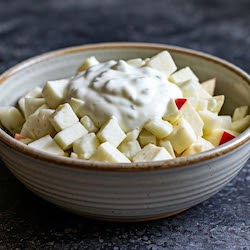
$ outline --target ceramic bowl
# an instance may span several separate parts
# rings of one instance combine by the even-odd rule
[[[15,140],[1,129],[0,132],[0,151],[2,160],[10,170],[26,187],[39,196],[60,207],[81,215],[100,219],[126,221],[146,220],[164,217],[178,213],[191,207],[207,199],[216,193],[232,180],[244,165],[250,156],[250,127],[236,138],[227,143],[212,150],[198,154],[166,161],[124,164],[97,163],[62,157],[54,156],[29,147]],[[0,105],[13,105],[23,95],[34,86],[43,85],[46,81],[71,76],[85,58],[94,55],[101,61],[112,59],[146,58],[166,49],[170,51],[179,68],[189,65],[199,77],[201,81],[213,77],[217,78],[216,94],[225,94],[226,98],[223,113],[231,114],[235,107],[242,105],[250,105],[250,79],[249,75],[234,65],[212,56],[192,50],[171,46],[140,43],[115,43],[111,44],[101,44],[73,47],[44,54],[30,59],[17,65],[0,76]]]

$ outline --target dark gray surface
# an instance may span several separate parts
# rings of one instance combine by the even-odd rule
[[[197,49],[223,58],[238,65],[249,73],[250,69],[250,1],[220,0],[222,1],[140,1],[104,0],[80,1],[74,0],[34,1],[30,0],[8,1],[1,0],[0,5],[0,68],[1,72],[20,61],[43,52],[74,45],[90,43],[114,41],[142,41],[172,44]],[[125,224],[101,222],[85,219],[67,213],[43,201],[24,188],[10,173],[0,161],[0,249],[30,248],[42,249],[152,249],[250,249],[250,160],[248,163],[235,179],[216,195],[203,203],[177,216],[152,222]]]

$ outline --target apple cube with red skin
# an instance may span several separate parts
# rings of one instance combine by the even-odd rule
[[[204,140],[205,139],[211,142],[215,147],[223,144],[233,139],[237,136],[237,134],[236,132],[223,129],[215,129],[209,134],[205,136],[204,135]]]
[[[15,133],[14,138],[15,139],[25,144],[30,144],[28,143],[32,142],[32,139],[25,137],[22,135],[18,133]]]

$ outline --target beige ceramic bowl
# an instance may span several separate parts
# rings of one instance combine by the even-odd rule
[[[31,148],[18,142],[2,130],[0,130],[0,151],[2,160],[15,176],[29,189],[46,200],[63,208],[78,214],[101,219],[127,221],[155,219],[175,214],[191,207],[209,198],[226,185],[243,167],[250,155],[250,127],[245,132],[235,139],[210,151],[195,155],[171,160],[157,162],[122,164],[96,163],[74,159],[54,156]],[[4,73],[0,78],[0,105],[6,105],[15,104],[16,100],[33,87],[38,85],[42,85],[48,80],[71,76],[85,58],[94,55],[101,61],[112,59],[126,59],[138,57],[144,58],[149,57],[162,50],[168,49],[177,63],[178,68],[189,65],[202,80],[216,77],[218,82],[216,89],[217,94],[226,94],[226,100],[223,112],[231,114],[235,107],[242,105],[250,105],[250,76],[231,64],[217,58],[196,51],[170,46],[140,43],[117,43],[115,44],[100,44],[75,47],[44,54],[21,63]]]

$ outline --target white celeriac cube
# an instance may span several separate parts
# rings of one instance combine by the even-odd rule
[[[38,108],[45,104],[45,99],[43,98],[27,97],[26,96],[24,100],[25,104],[24,102],[25,107],[24,112],[25,119],[29,118],[27,117],[29,116],[35,112]]]
[[[89,159],[92,154],[93,154],[100,144],[95,134],[96,133],[89,133],[78,139],[73,143],[73,150],[78,156],[78,158],[83,159]]]
[[[24,124],[20,133],[22,135],[26,137],[30,138],[34,140],[38,139],[46,135],[49,135],[54,136],[56,132],[49,120],[49,118],[54,111],[55,110],[49,109],[43,109],[39,111],[37,111],[28,117]]]
[[[248,115],[244,117],[233,122],[232,123],[232,127],[231,125],[232,130],[236,131],[240,133],[247,129],[250,125],[250,115]]]
[[[174,73],[175,74],[170,75],[169,80],[169,81],[174,83],[178,85],[179,84],[183,84],[181,83],[191,80],[195,80],[193,81],[199,82],[199,80],[198,78],[191,69],[190,67],[187,67],[183,68]]]
[[[169,153],[173,158],[176,158],[171,142],[167,139],[163,139],[159,141],[159,145],[160,147],[164,147]]]
[[[143,59],[139,58],[133,58],[135,59],[130,59],[126,61],[127,63],[133,66],[137,67],[141,67],[145,65],[145,61]]]
[[[222,120],[220,118],[217,114],[207,110],[203,110],[205,111],[199,111],[199,115],[203,121],[204,123],[203,130],[204,134],[208,134],[213,130],[219,128],[221,128],[222,124]]]
[[[64,156],[64,152],[57,144],[50,135],[47,135],[43,137],[28,144],[28,146],[44,151],[49,153],[61,156]]]
[[[50,121],[52,125],[53,125],[57,132],[59,132],[64,129],[71,126],[80,120],[78,118],[76,115],[69,104],[67,103],[60,105],[50,117]]]
[[[78,68],[78,72],[80,72],[86,70],[91,67],[99,64],[99,61],[95,58],[97,57],[92,56],[88,58],[83,62],[83,64]]]
[[[170,159],[174,159],[173,158],[164,147],[159,147],[153,144],[149,144],[143,148],[134,156],[133,161],[133,162],[137,162],[154,161],[158,161]]]
[[[45,98],[46,102],[50,108],[55,109],[60,105],[65,102],[67,91],[67,87],[69,83],[69,79],[60,79],[62,80],[49,81],[46,83],[42,91],[43,97]]]
[[[142,130],[139,135],[138,137],[138,141],[139,141],[141,147],[147,146],[146,145],[151,143],[152,144],[156,144],[157,142],[156,136],[152,134],[152,133],[145,129],[142,129]]]
[[[178,108],[175,103],[174,99],[170,98],[167,105],[166,111],[163,117],[163,119],[171,123],[174,123],[180,116],[180,112]]]
[[[96,133],[98,130],[99,129],[92,120],[89,116],[86,115],[84,116],[80,119],[80,121],[88,131],[89,132],[91,132]]]
[[[237,120],[239,120],[245,117],[248,113],[248,106],[239,106],[241,107],[237,107],[234,111],[232,119],[233,122]]]
[[[128,159],[132,160],[133,158],[141,149],[139,142],[137,140],[133,140],[131,141],[124,141],[118,146],[118,150],[124,154]]]
[[[104,124],[100,129],[97,134],[97,136],[100,142],[108,142],[115,147],[116,147],[125,139],[126,135],[120,127],[116,118],[113,117]]]
[[[164,73],[168,76],[170,75],[177,70],[177,68],[174,61],[172,57],[168,51],[163,51],[150,58],[149,62],[148,60],[146,67],[147,66],[160,71]]]
[[[162,139],[166,137],[172,132],[173,128],[173,126],[168,122],[161,119],[159,119],[155,118],[155,119],[150,120],[144,125],[145,129],[152,133],[154,135],[159,139]]]
[[[173,148],[177,154],[180,154],[185,150],[193,143],[197,140],[197,137],[194,131],[189,123],[183,118],[180,118],[174,125],[174,127],[173,131],[168,138],[171,143]]]
[[[70,105],[74,112],[79,118],[83,116],[84,114],[84,108],[85,102],[83,100],[75,98],[72,97],[69,102]]]
[[[122,141],[124,142],[137,140],[138,137],[140,133],[140,129],[137,128],[133,130],[126,133],[126,138]]]
[[[201,87],[211,96],[215,95],[214,94],[214,92],[216,84],[216,78],[211,78],[213,79],[210,79],[201,83]]]
[[[186,156],[195,154],[200,153],[204,151],[210,150],[210,149],[214,148],[213,144],[210,142],[200,137],[199,137],[196,142],[195,142],[188,147],[182,154],[182,156]]]
[[[0,108],[0,124],[12,134],[19,133],[25,121],[20,111],[17,108],[10,106],[3,107],[5,106],[1,107]]]
[[[117,163],[129,163],[130,161],[126,156],[121,153],[118,149],[108,142],[105,142],[101,144],[100,145],[94,153],[90,158],[89,160],[94,161],[110,162]]]
[[[84,126],[79,122],[78,122],[69,127],[68,127],[61,131],[55,135],[54,139],[60,147],[64,150],[70,149],[75,141],[81,137],[88,133],[88,132]]]

